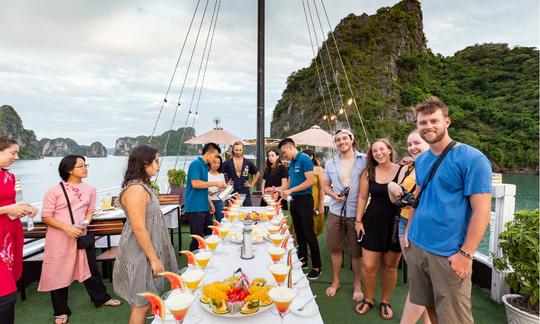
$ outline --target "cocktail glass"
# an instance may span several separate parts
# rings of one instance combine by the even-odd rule
[[[195,257],[197,263],[202,269],[206,269],[210,260],[213,256],[214,254],[213,252],[209,250],[200,249],[194,251]]]
[[[271,240],[275,247],[276,246],[280,246],[285,236],[283,234],[275,233],[276,234],[271,234],[269,235],[269,239]]]
[[[217,248],[221,240],[220,236],[216,235],[207,235],[209,236],[205,236],[204,238],[207,244],[209,249],[214,252]]]
[[[186,291],[182,291],[178,289],[167,292],[163,297],[165,306],[169,311],[175,319],[175,323],[181,324],[187,318],[190,323],[197,323],[201,321],[202,317],[198,314],[190,310],[192,304],[196,297],[192,294]]]
[[[283,256],[286,250],[280,247],[273,246],[269,246],[267,249],[267,251],[271,258],[274,263],[279,263]]]
[[[271,289],[268,293],[268,295],[272,300],[281,319],[281,323],[284,324],[284,318],[289,309],[290,305],[296,296],[297,292],[290,288],[284,287],[276,287]]]
[[[203,279],[205,275],[205,270],[199,267],[185,267],[179,271],[180,276],[186,287],[188,289],[193,293],[199,288],[200,284]]]
[[[278,226],[274,225],[270,225],[267,227],[267,231],[271,234],[275,234],[278,233],[280,228]]]
[[[290,266],[280,263],[273,263],[268,266],[269,271],[271,272],[275,280],[278,285],[282,285],[284,283],[288,273],[289,273],[290,267]]]

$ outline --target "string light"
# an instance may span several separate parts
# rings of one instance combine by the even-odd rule
[[[344,111],[344,109],[342,108],[340,108],[339,113],[341,115],[343,115]]]
[[[328,119],[328,116],[327,115],[323,115],[323,118],[321,119],[326,120]]]
[[[336,119],[336,117],[337,116],[333,115],[330,117],[330,121],[331,119],[332,121]]]
[[[189,110],[188,115],[191,117],[193,117],[193,114],[191,110]]]
[[[349,98],[347,102],[347,105],[350,105],[348,106],[352,105],[353,101],[353,98]]]
[[[181,111],[181,106],[179,102],[177,104],[177,110],[178,112]]]
[[[195,118],[199,118],[199,114],[197,111],[195,114]]]

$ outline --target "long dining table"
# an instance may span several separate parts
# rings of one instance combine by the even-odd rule
[[[253,244],[254,250],[254,258],[249,260],[241,259],[241,244],[226,239],[219,244],[217,251],[211,259],[208,265],[209,269],[205,275],[201,287],[205,284],[217,281],[221,281],[232,276],[237,269],[241,268],[244,274],[251,280],[255,278],[263,278],[270,282],[276,282],[268,268],[272,261],[266,249],[273,244],[265,239],[261,242]],[[184,322],[188,324],[197,322],[204,323],[229,323],[233,322],[242,323],[273,324],[279,323],[280,319],[276,312],[274,304],[262,311],[246,316],[237,314],[234,318],[229,315],[221,315],[215,314],[205,305],[199,302],[200,292],[196,292],[196,299],[193,303]],[[297,282],[294,288],[298,293],[284,319],[284,323],[314,324],[323,323],[316,301],[312,301],[307,307],[310,311],[301,313],[302,317],[291,311],[292,307],[296,309],[313,297],[313,293],[295,253],[293,253],[293,260],[295,265],[292,272],[293,282]],[[235,219],[230,225],[229,238],[233,232],[242,231],[243,223]],[[242,207],[239,212],[263,212],[266,207]],[[271,222],[258,222],[255,226],[260,227],[264,232]],[[176,323],[169,315],[163,323]],[[161,319],[155,318],[152,323],[157,324],[162,323]],[[294,244],[291,238],[287,246],[292,248]],[[286,262],[286,254],[281,261]],[[277,217],[284,217],[282,213]]]

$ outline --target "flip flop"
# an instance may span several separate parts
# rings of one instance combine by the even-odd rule
[[[355,306],[355,312],[360,315],[363,315],[367,313],[373,308],[375,301],[375,299],[374,298],[372,302],[370,302],[365,299],[363,299],[360,303]],[[368,306],[367,310],[363,311],[364,310],[364,306],[368,305],[366,306]]]
[[[117,307],[122,305],[122,302],[120,300],[114,299],[109,299],[108,301],[101,305],[102,306]]]
[[[329,286],[326,290],[325,292],[328,297],[334,297],[337,293],[337,292],[340,288],[340,286],[336,287]]]
[[[63,315],[54,316],[54,323],[57,324],[63,324],[68,323],[69,319],[69,316],[66,314],[61,314]]]
[[[388,303],[381,303],[380,306],[380,316],[385,320],[390,320],[394,317],[394,313],[392,308],[390,304]],[[388,310],[389,310],[393,313],[390,314]]]

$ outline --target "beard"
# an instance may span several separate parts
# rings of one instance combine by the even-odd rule
[[[446,135],[446,131],[444,130],[440,132],[436,132],[436,134],[435,138],[432,139],[427,137],[426,136],[425,134],[421,132],[420,135],[423,140],[429,144],[433,144],[438,142],[442,140],[445,136]]]

